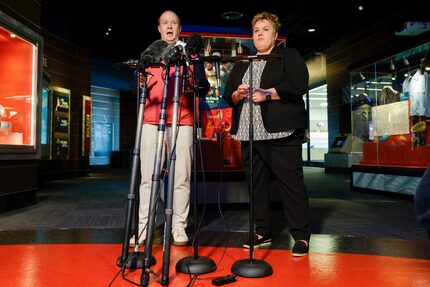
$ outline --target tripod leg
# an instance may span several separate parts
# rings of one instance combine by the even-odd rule
[[[155,209],[158,197],[160,184],[162,156],[163,154],[164,138],[166,127],[166,113],[167,103],[168,87],[170,75],[170,67],[167,65],[164,81],[165,85],[162,100],[160,112],[160,121],[158,127],[156,148],[156,152],[154,161],[152,177],[152,181],[150,199],[148,213],[148,222],[145,249],[145,256],[143,262],[141,278],[141,286],[148,286],[149,282],[150,260],[152,253],[153,237],[153,233],[155,226]]]
[[[124,266],[131,269],[140,268],[142,264],[142,254],[138,252],[138,237],[139,233],[138,222],[139,197],[137,195],[138,190],[140,185],[139,180],[140,146],[142,135],[144,113],[146,97],[146,84],[147,76],[145,79],[142,89],[140,90],[139,97],[138,112],[134,146],[133,151],[132,168],[130,185],[128,197],[128,203],[126,213],[126,219],[125,230],[122,249],[122,253],[120,257],[117,261],[118,266]],[[129,246],[129,240],[131,233],[132,218],[133,212],[133,207],[135,212],[135,236],[136,250],[130,255],[128,254]],[[156,263],[155,259],[152,255],[149,259],[150,263],[149,262],[150,267]],[[140,74],[137,70],[137,87],[140,87]]]
[[[121,265],[125,263],[127,257],[129,246],[129,240],[131,232],[133,209],[134,205],[138,206],[138,203],[136,203],[136,194],[138,185],[138,172],[140,156],[140,143],[142,132],[142,125],[145,105],[146,93],[146,86],[144,86],[141,91],[139,98],[138,113],[133,153],[132,168],[131,178],[128,197],[128,203],[126,213],[126,218],[125,231],[122,249],[122,253],[120,258],[116,264]],[[140,85],[140,76],[137,76],[138,88]]]
[[[174,186],[175,174],[176,152],[176,146],[178,134],[177,124],[178,112],[179,92],[180,70],[180,63],[176,63],[175,76],[173,103],[173,109],[172,120],[171,133],[170,137],[171,141],[169,152],[169,174],[168,187],[166,199],[166,219],[164,239],[163,267],[162,275],[162,279],[161,281],[163,285],[168,285],[169,279],[170,256],[171,240],[172,219],[173,213],[173,206]]]

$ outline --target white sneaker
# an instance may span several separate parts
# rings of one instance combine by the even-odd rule
[[[146,236],[146,231],[144,231],[144,233],[143,231],[138,239],[138,246],[141,247],[145,244]],[[129,247],[132,248],[133,248],[137,245],[135,245],[136,241],[135,240],[135,236],[133,235],[130,239],[129,243]]]
[[[173,240],[173,245],[179,246],[183,246],[188,244],[189,240],[184,228],[178,227],[177,227],[172,230]]]

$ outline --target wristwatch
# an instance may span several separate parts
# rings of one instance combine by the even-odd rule
[[[264,92],[265,96],[265,101],[271,101],[271,97],[272,95],[270,91],[266,91]]]

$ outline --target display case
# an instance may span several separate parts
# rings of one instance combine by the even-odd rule
[[[430,163],[430,78],[429,51],[430,43],[425,43],[411,49],[354,70],[350,71],[350,83],[352,138],[352,152],[360,157],[359,163],[352,168],[352,187],[362,188],[413,194],[423,169]]]
[[[33,158],[37,158],[37,121],[38,95],[41,88],[40,74],[41,70],[41,47],[42,41],[38,35],[27,30],[21,26],[14,27],[14,20],[7,23],[0,23],[0,137],[0,157],[9,158],[12,153],[26,154],[31,154]]]
[[[42,90],[42,67],[43,39],[40,34],[24,25],[0,10],[0,172],[0,181],[2,185],[0,192],[0,212],[25,206],[36,203],[37,177],[37,161],[40,157],[40,129],[39,116]]]

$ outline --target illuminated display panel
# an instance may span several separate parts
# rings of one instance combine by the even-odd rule
[[[14,145],[35,146],[35,122],[36,116],[37,80],[37,46],[12,33],[5,28],[0,26],[0,145]]]

